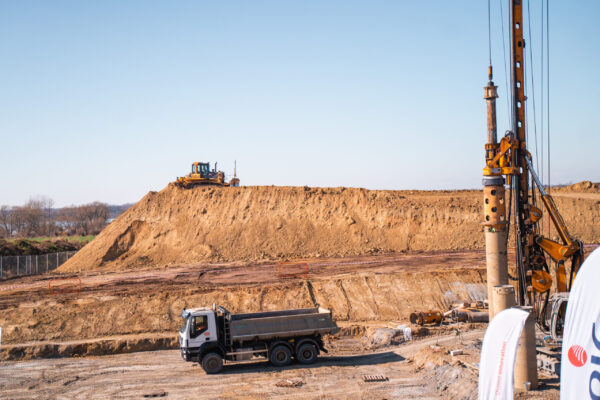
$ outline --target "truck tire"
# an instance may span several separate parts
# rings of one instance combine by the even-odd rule
[[[201,365],[207,374],[214,374],[218,373],[222,370],[223,366],[223,359],[219,354],[215,353],[210,353],[205,355],[202,359]]]
[[[290,364],[291,360],[291,351],[287,346],[283,345],[278,345],[273,348],[270,355],[270,361],[274,366],[281,367]]]
[[[301,345],[298,349],[296,356],[299,363],[306,364],[310,364],[314,363],[317,359],[318,353],[317,349],[314,344],[306,343]]]

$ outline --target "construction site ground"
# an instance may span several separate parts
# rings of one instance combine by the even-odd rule
[[[324,355],[312,366],[292,365],[278,369],[265,362],[251,362],[227,366],[220,375],[206,375],[197,364],[183,362],[177,350],[150,351],[109,356],[12,362],[3,362],[0,366],[0,390],[4,397],[13,399],[64,398],[151,398],[250,399],[281,398],[316,399],[437,399],[441,398],[472,399],[477,398],[477,371],[474,367],[484,331],[480,328],[460,335],[434,336],[372,351],[356,351],[332,350],[329,355]],[[542,376],[540,391],[530,392],[517,391],[517,398],[538,399],[559,399],[557,379]],[[447,354],[447,349],[464,349],[464,354],[452,357]],[[380,382],[365,382],[364,376],[377,376],[384,379]]]
[[[353,257],[311,261],[308,277],[279,279],[277,263],[244,264],[240,263],[184,265],[160,269],[85,273],[80,275],[51,274],[3,281],[0,285],[0,313],[7,340],[2,340],[0,391],[5,398],[130,398],[134,397],[203,398],[266,398],[270,397],[341,398],[437,398],[451,394],[451,398],[476,398],[477,362],[485,325],[456,324],[439,327],[413,327],[415,341],[398,344],[393,340],[381,343],[371,341],[376,332],[408,323],[407,313],[413,310],[450,304],[461,296],[466,300],[476,300],[484,291],[484,251],[471,251]],[[183,362],[177,350],[156,350],[177,348],[177,327],[184,300],[197,295],[208,300],[219,294],[226,305],[234,309],[274,308],[272,296],[282,299],[282,308],[290,305],[292,293],[299,307],[322,297],[332,305],[337,299],[326,297],[326,286],[332,283],[346,289],[345,307],[333,308],[341,328],[340,334],[326,339],[326,346],[332,351],[315,366],[303,367],[296,365],[280,369],[261,363],[229,366],[222,375],[207,376],[197,364]],[[374,284],[373,290],[386,282],[377,280],[387,276],[392,287],[397,274],[410,285],[394,299],[384,287],[381,295],[365,296],[364,287],[360,298],[356,286]],[[552,379],[546,379],[544,392],[522,393],[523,398],[559,398]],[[114,319],[114,313],[123,314],[130,329],[121,329]],[[390,379],[383,382],[363,382],[365,375],[380,375]],[[446,354],[449,349],[467,349],[466,354],[455,359]],[[293,383],[302,380],[301,387],[277,387],[277,382]],[[161,329],[152,329],[154,317],[164,321]],[[189,305],[208,304],[188,300]],[[437,352],[429,346],[440,344]],[[167,304],[166,311],[156,306]]]
[[[109,397],[228,398],[302,397],[307,398],[476,398],[477,376],[476,366],[485,325],[456,324],[431,327],[410,326],[408,315],[415,310],[445,310],[457,303],[486,299],[485,254],[479,242],[481,234],[478,218],[480,194],[464,192],[442,194],[404,193],[397,201],[408,203],[402,209],[402,232],[419,228],[419,236],[411,236],[410,246],[387,252],[384,245],[372,253],[371,242],[395,237],[395,230],[376,237],[377,225],[355,228],[365,220],[388,226],[387,218],[348,216],[345,210],[330,225],[336,229],[327,231],[315,224],[310,229],[324,235],[303,251],[302,259],[282,266],[268,257],[256,260],[245,249],[241,261],[213,259],[193,262],[178,261],[175,256],[167,260],[154,255],[179,255],[176,245],[186,231],[161,233],[166,226],[183,226],[187,213],[212,216],[207,195],[230,196],[225,192],[199,190],[172,194],[169,187],[164,193],[181,196],[186,206],[177,213],[180,225],[168,223],[172,209],[156,203],[163,197],[151,195],[123,215],[112,228],[99,235],[97,244],[70,261],[68,267],[49,274],[0,280],[0,326],[3,332],[0,353],[0,398],[105,398]],[[335,337],[326,337],[326,346],[332,351],[312,367],[289,366],[278,370],[263,363],[229,367],[222,375],[208,376],[196,364],[183,362],[176,349],[182,308],[215,304],[223,305],[234,313],[320,306],[330,309],[341,330]],[[375,197],[376,203],[363,205],[367,213],[390,209],[395,193],[352,190],[325,190],[236,188],[234,193],[257,197],[248,204],[263,204],[266,211],[280,203],[261,202],[264,196],[284,195],[293,200],[293,210],[302,210],[306,201],[321,196],[335,205],[338,198],[359,203],[358,199]],[[568,192],[562,198],[565,212],[571,221],[592,221],[573,225],[587,237],[586,253],[594,249],[599,241],[595,222],[599,218],[598,193],[589,198]],[[335,256],[335,241],[324,247],[320,243],[336,236],[338,231],[357,230],[347,239],[366,244],[359,255]],[[517,393],[522,398],[558,398],[556,378],[544,378],[542,391]],[[407,342],[384,335],[383,342],[374,339],[404,323],[413,328],[414,341]],[[470,227],[460,243],[436,242],[451,225],[455,236],[463,222]],[[243,220],[242,214],[255,210],[241,203],[231,221]],[[383,382],[363,382],[364,375],[380,375],[390,379]],[[145,243],[174,243],[168,252]],[[463,347],[466,354],[453,359],[446,352]],[[444,204],[453,212],[449,217],[436,211]],[[330,205],[321,204],[317,215],[323,215]],[[509,249],[509,263],[514,266],[514,251]],[[314,217],[297,214],[300,222]],[[581,212],[576,211],[581,201],[587,202]],[[155,215],[140,206],[147,206],[157,210]],[[300,223],[288,235],[303,229]],[[94,262],[86,264],[86,253]],[[238,235],[230,230],[232,241]],[[171,238],[163,242],[161,235]],[[271,251],[286,251],[283,247]]]

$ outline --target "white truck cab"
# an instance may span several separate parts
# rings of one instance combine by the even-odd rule
[[[180,346],[182,350],[182,355],[186,359],[183,349],[198,349],[204,344],[208,342],[217,342],[218,336],[214,310],[209,308],[184,309],[182,313],[183,322],[179,332],[180,342]]]

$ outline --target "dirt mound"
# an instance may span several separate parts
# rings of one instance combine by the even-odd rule
[[[203,262],[274,259],[294,259],[310,257],[343,256],[396,252],[484,248],[481,224],[481,191],[375,191],[352,188],[251,187],[231,188],[199,187],[188,190],[169,185],[160,192],[151,192],[112,223],[94,240],[63,265],[59,270],[69,272],[103,269],[117,269]],[[600,238],[600,209],[595,201],[581,199],[557,199],[558,206],[573,234],[585,242],[597,242]]]
[[[585,192],[600,193],[600,183],[594,183],[590,181],[582,181],[577,183],[560,188],[559,187],[559,191],[570,192]]]

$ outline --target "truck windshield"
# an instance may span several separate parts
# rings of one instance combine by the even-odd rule
[[[187,323],[188,322],[188,318],[183,318],[182,324],[180,328],[180,331],[181,333],[185,332]]]

